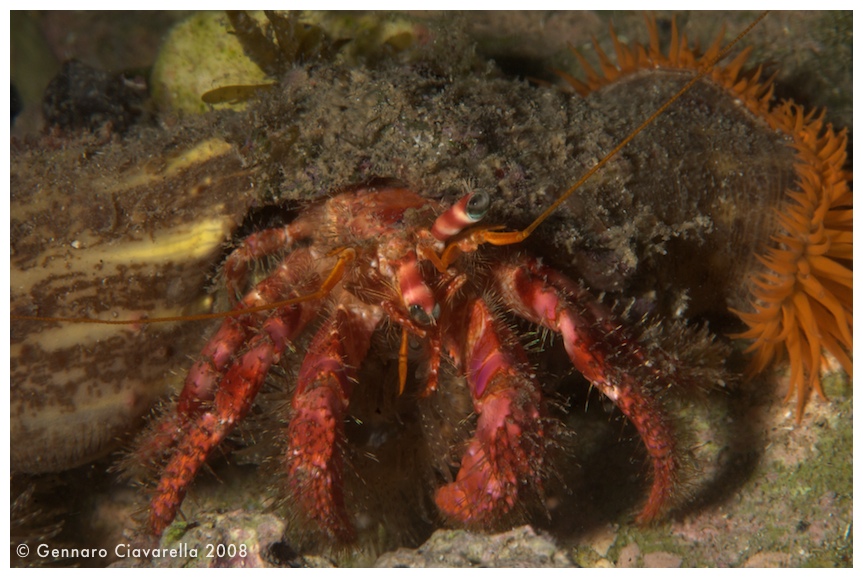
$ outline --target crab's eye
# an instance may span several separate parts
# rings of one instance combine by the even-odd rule
[[[478,191],[473,194],[468,201],[465,210],[468,217],[474,222],[476,222],[484,218],[488,211],[490,206],[490,197],[485,191]]]
[[[430,318],[421,306],[417,304],[414,304],[409,307],[409,314],[412,320],[421,325],[427,325],[431,322]]]
[[[409,315],[413,321],[420,325],[426,326],[430,325],[440,317],[440,305],[436,303],[432,309],[431,316],[424,310],[422,306],[418,304],[414,304],[409,307]]]
[[[490,198],[487,192],[477,191],[466,195],[438,217],[432,227],[431,232],[435,239],[444,242],[463,231],[467,227],[481,220],[487,214],[490,204]]]

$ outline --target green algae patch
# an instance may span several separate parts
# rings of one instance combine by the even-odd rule
[[[206,112],[211,107],[202,100],[202,95],[219,88],[230,86],[258,85],[267,82],[266,74],[250,59],[246,56],[238,39],[230,33],[228,19],[222,12],[201,12],[174,26],[162,47],[153,68],[151,79],[152,96],[157,107],[161,110],[195,114]],[[225,103],[214,106],[241,108],[245,106],[245,101],[237,104]],[[261,12],[259,18],[264,19]]]
[[[161,49],[151,73],[151,84],[154,103],[159,110],[199,115],[213,108],[244,109],[256,94],[274,85],[273,75],[279,76],[295,65],[309,59],[372,64],[406,52],[427,34],[426,29],[408,18],[379,15],[352,16],[315,12],[305,13],[300,16],[258,12],[250,13],[250,27],[259,26],[262,36],[244,46],[239,37],[251,34],[250,29],[236,31],[228,16],[219,12],[200,12],[173,27]],[[295,41],[294,46],[281,46],[275,38]],[[264,64],[264,52],[272,61]],[[284,33],[290,27],[292,34]]]
[[[761,424],[770,428],[770,441],[765,448],[752,450],[764,454],[747,478],[726,498],[712,505],[675,517],[669,522],[643,527],[623,524],[606,558],[620,565],[647,565],[646,556],[653,552],[670,553],[680,556],[684,567],[715,566],[750,567],[848,567],[853,559],[851,515],[853,500],[853,463],[850,457],[853,443],[852,399],[841,395],[847,378],[837,377],[833,386],[834,400],[829,407],[820,407],[800,425],[793,424],[793,418]],[[597,565],[596,556],[579,546],[575,559],[585,565]],[[770,407],[768,413],[776,412],[777,407]],[[786,435],[776,435],[784,430]]]

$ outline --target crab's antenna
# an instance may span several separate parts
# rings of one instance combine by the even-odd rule
[[[241,316],[258,312],[282,308],[292,305],[325,297],[342,278],[347,263],[356,258],[356,251],[351,248],[338,248],[332,254],[338,254],[336,263],[319,289],[312,293],[289,299],[270,303],[227,311],[180,316],[115,320],[106,320],[84,317],[56,317],[21,315],[11,314],[10,319],[20,321],[32,321],[77,324],[118,325],[139,325],[185,321],[201,321]]]
[[[712,71],[713,67],[730,52],[733,47],[767,16],[770,11],[765,11],[730,42],[714,57],[702,67],[698,74],[689,81],[675,94],[671,97],[590,169],[557,199],[525,229],[518,231],[499,232],[486,230],[478,232],[479,237],[478,242],[483,242],[495,245],[506,245],[518,243],[524,240],[581,186],[647,127],[651,124],[695,84]]]

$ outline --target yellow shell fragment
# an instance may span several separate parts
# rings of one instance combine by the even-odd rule
[[[72,141],[61,153],[46,154],[37,147],[13,156],[11,221],[18,234],[12,236],[11,301],[13,314],[121,320],[187,315],[209,311],[213,301],[205,288],[225,245],[255,193],[252,176],[230,144],[220,139],[208,138],[177,147],[175,141],[145,143],[147,155],[121,145],[104,147],[97,156],[85,156]],[[200,346],[208,324],[182,323],[103,325],[13,320],[11,336],[11,404],[12,471],[30,473],[57,471],[87,462],[114,449],[123,434],[131,432],[156,399],[175,386],[178,370]]]

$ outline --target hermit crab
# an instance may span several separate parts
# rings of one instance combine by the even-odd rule
[[[487,78],[486,92],[470,94],[480,112],[463,124],[453,122],[468,91],[426,61],[389,76],[377,70],[290,69],[251,116],[263,124],[236,137],[225,120],[226,141],[206,142],[219,181],[185,159],[166,163],[180,183],[193,182],[189,196],[219,191],[207,211],[239,214],[258,203],[248,186],[298,191],[287,221],[239,237],[216,277],[224,285],[231,311],[216,316],[220,324],[191,365],[177,399],[163,407],[123,460],[124,469],[150,486],[145,528],[160,535],[182,511],[184,497],[212,455],[238,447],[237,436],[269,440],[276,449],[263,461],[276,471],[285,508],[306,527],[334,542],[352,542],[362,519],[347,483],[361,451],[373,462],[394,439],[415,448],[415,440],[399,440],[407,429],[370,428],[361,450],[355,449],[361,404],[378,392],[391,392],[387,402],[420,409],[399,419],[415,419],[432,466],[417,494],[432,504],[420,517],[486,531],[522,520],[528,507],[546,508],[546,489],[555,483],[554,454],[564,447],[553,388],[543,378],[555,371],[540,366],[554,347],[568,362],[563,372],[578,373],[632,424],[649,459],[650,489],[637,520],[650,522],[679,500],[687,463],[685,438],[667,407],[668,392],[707,388],[718,379],[700,371],[682,342],[705,333],[687,329],[674,345],[647,338],[639,324],[661,307],[638,291],[632,300],[601,297],[602,289],[617,290],[631,279],[594,271],[621,262],[601,244],[609,239],[598,224],[623,230],[628,224],[626,191],[615,197],[567,192],[536,220],[521,222],[501,199],[528,205],[571,176],[572,156],[591,156],[561,124],[590,115],[564,106],[560,94],[535,96],[527,87]],[[688,218],[649,229],[677,240],[692,234],[716,262],[755,252],[771,242],[792,247],[793,258],[811,255],[831,299],[806,276],[803,294],[774,297],[770,286],[788,289],[791,265],[754,281],[756,301],[728,300],[753,327],[765,321],[758,368],[783,355],[791,355],[800,411],[818,379],[822,345],[850,370],[850,269],[850,193],[844,168],[844,138],[790,104],[773,111],[770,155],[781,159],[780,183],[795,178],[792,156],[799,149],[808,185],[790,198],[801,205],[822,203],[815,215],[827,216],[814,253],[793,236],[797,223],[810,224],[805,215],[777,219],[790,232],[771,239],[766,215],[783,191],[757,196],[740,207],[717,194],[710,220]],[[582,94],[599,93],[622,78],[638,83],[641,68],[660,68],[691,75],[719,55],[719,42],[701,59],[674,30],[668,54],[658,50],[656,23],[652,23],[650,48],[624,48],[612,31],[619,67],[602,54],[599,74],[588,68],[586,83],[562,74]],[[735,64],[712,73],[719,86],[758,115],[770,109],[771,84]],[[502,129],[512,117],[529,118],[568,153],[553,160],[540,145],[522,147],[520,128]],[[576,241],[538,232],[530,247],[519,244],[552,215],[580,220],[586,232]],[[727,254],[719,241],[735,236],[741,212],[768,232]],[[414,155],[384,159],[374,139],[388,136]],[[448,172],[465,174],[474,169],[478,182],[455,194]],[[502,108],[488,95],[510,89],[522,108]],[[556,249],[573,246],[585,259],[559,265]],[[208,242],[216,246],[235,223],[221,223]],[[277,416],[263,429],[245,428],[271,410]],[[350,107],[367,109],[367,117],[338,118]],[[644,276],[661,295],[669,278]],[[149,322],[166,323],[155,308],[152,319],[136,319],[135,331]],[[316,154],[337,162],[302,165],[302,160]],[[746,294],[740,275],[722,282]],[[693,101],[709,100],[711,94],[695,87]],[[551,240],[555,247],[540,253],[536,245]],[[501,222],[524,229],[509,233],[498,226]],[[780,337],[798,338],[786,351]],[[198,172],[191,178],[181,173],[190,165]],[[337,104],[314,107],[317,97]],[[442,103],[450,117],[432,110]],[[643,212],[630,223],[644,226]],[[195,315],[181,315],[173,321],[191,321]]]
[[[679,469],[676,440],[667,417],[649,391],[659,383],[680,380],[669,360],[654,360],[612,313],[578,284],[531,256],[501,248],[477,260],[475,253],[482,243],[507,244],[512,235],[473,227],[487,212],[490,198],[483,192],[470,192],[448,210],[400,186],[367,186],[340,193],[308,210],[284,228],[266,230],[248,237],[226,262],[228,287],[242,288],[249,262],[288,248],[292,249],[273,273],[255,285],[234,309],[243,316],[226,318],[188,374],[176,408],[154,426],[135,455],[138,460],[164,455],[165,464],[151,504],[149,528],[159,535],[173,519],[190,483],[213,451],[248,412],[269,371],[293,340],[325,311],[300,366],[292,399],[284,460],[291,501],[330,536],[344,540],[354,537],[352,522],[346,516],[342,486],[344,428],[353,389],[366,386],[356,379],[375,332],[387,325],[400,328],[399,387],[404,389],[411,345],[423,352],[421,397],[435,394],[443,364],[465,381],[478,419],[455,480],[438,489],[434,500],[444,517],[461,525],[487,527],[511,512],[526,496],[542,493],[546,438],[541,388],[527,364],[526,354],[497,311],[502,308],[559,335],[572,363],[636,425],[653,463],[653,487],[639,520],[652,520],[668,504]]]

